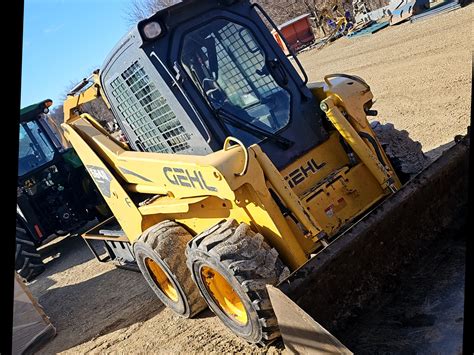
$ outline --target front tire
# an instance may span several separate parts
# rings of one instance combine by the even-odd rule
[[[196,286],[193,282],[186,266],[186,260],[185,253],[186,245],[192,238],[189,232],[175,222],[171,221],[163,221],[151,227],[145,231],[134,245],[134,251],[136,260],[139,268],[146,281],[158,297],[163,303],[177,314],[188,319],[208,307],[200,295]]]
[[[17,222],[16,227],[16,244],[15,265],[15,269],[19,275],[28,281],[32,281],[38,275],[45,271],[45,266],[40,255],[37,250],[36,246],[28,231]]]
[[[278,325],[266,288],[266,284],[274,285],[289,274],[288,270],[280,260],[277,251],[268,245],[261,234],[253,232],[246,223],[238,223],[233,219],[221,222],[195,237],[188,246],[187,251],[188,268],[203,297],[211,309],[221,320],[228,327],[237,335],[252,343],[265,345],[280,336]]]

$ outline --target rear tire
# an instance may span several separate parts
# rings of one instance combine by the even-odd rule
[[[396,129],[392,123],[382,124],[376,120],[370,124],[392,164],[398,177],[403,184],[423,169],[428,164],[429,160],[423,152],[422,149],[422,145],[418,142],[411,139],[407,131],[403,130],[401,131]]]
[[[142,274],[149,285],[162,302],[176,313],[182,317],[189,318],[198,313],[207,307],[191,277],[186,266],[186,260],[185,253],[186,245],[192,238],[189,232],[175,222],[171,221],[163,221],[151,227],[142,233],[139,239],[134,245],[134,251],[137,264]]]
[[[31,281],[45,270],[45,267],[40,254],[38,252],[35,244],[28,231],[17,222],[16,229],[16,244],[15,265],[15,269],[19,275],[28,281]]]
[[[188,246],[187,251],[188,267],[191,271],[192,276],[200,291],[212,311],[220,318],[222,322],[236,334],[249,342],[261,345],[266,345],[281,335],[278,326],[266,288],[267,283],[274,285],[290,273],[279,258],[277,251],[268,245],[261,234],[253,232],[247,224],[230,219],[214,226],[196,236]]]

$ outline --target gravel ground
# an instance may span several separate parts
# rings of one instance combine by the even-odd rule
[[[42,252],[47,263],[47,271],[29,286],[57,329],[57,336],[38,352],[42,354],[99,352],[208,353],[264,353],[273,354],[283,352],[281,343],[262,349],[247,344],[231,334],[208,309],[192,321],[181,319],[162,306],[148,287],[140,274],[95,261],[80,237],[73,237],[44,246]],[[341,39],[321,50],[304,52],[299,55],[312,81],[320,81],[325,74],[342,72],[361,76],[370,84],[377,101],[374,106],[379,112],[377,119],[383,123],[391,121],[399,129],[407,130],[412,138],[421,142],[426,153],[450,142],[455,135],[465,133],[470,117],[472,50],[471,26],[466,29],[466,24],[472,24],[472,5],[456,11],[412,24],[408,23],[385,29],[372,36],[353,39]]]
[[[412,138],[420,142],[425,152],[451,141],[456,134],[465,133],[470,120],[470,112],[473,44],[472,31],[473,5],[458,10],[413,23],[404,23],[398,26],[388,27],[373,35],[351,39],[343,38],[320,51],[310,51],[301,53],[299,57],[311,80],[320,81],[326,75],[332,73],[344,73],[357,75],[365,79],[370,85],[376,101],[373,107],[380,114],[375,118],[383,123],[392,122],[396,128],[407,130]],[[471,24],[468,30],[465,24]]]

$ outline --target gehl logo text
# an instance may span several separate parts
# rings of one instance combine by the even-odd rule
[[[186,187],[199,188],[214,192],[217,192],[217,187],[209,186],[203,177],[200,171],[177,168],[164,167],[163,172],[168,181],[172,184]]]
[[[285,178],[288,182],[291,188],[292,188],[304,181],[310,174],[314,174],[321,169],[327,164],[324,162],[318,165],[313,158],[305,164],[294,170],[289,174]]]

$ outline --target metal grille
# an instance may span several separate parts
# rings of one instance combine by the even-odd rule
[[[258,91],[261,96],[266,96],[281,89],[275,82],[270,75],[259,76],[254,69],[264,67],[265,59],[249,31],[243,27],[234,23],[229,23],[218,31],[219,39],[216,46],[219,65],[219,84],[227,92],[235,92],[242,95],[253,91],[249,84],[250,81]],[[228,53],[233,53],[236,62],[234,62]]]
[[[188,143],[190,136],[181,124],[165,99],[146,73],[141,65],[136,61],[119,76],[111,82],[112,94],[118,102],[117,108],[125,121],[126,121],[140,141],[146,151],[165,153],[177,153],[191,148]]]

